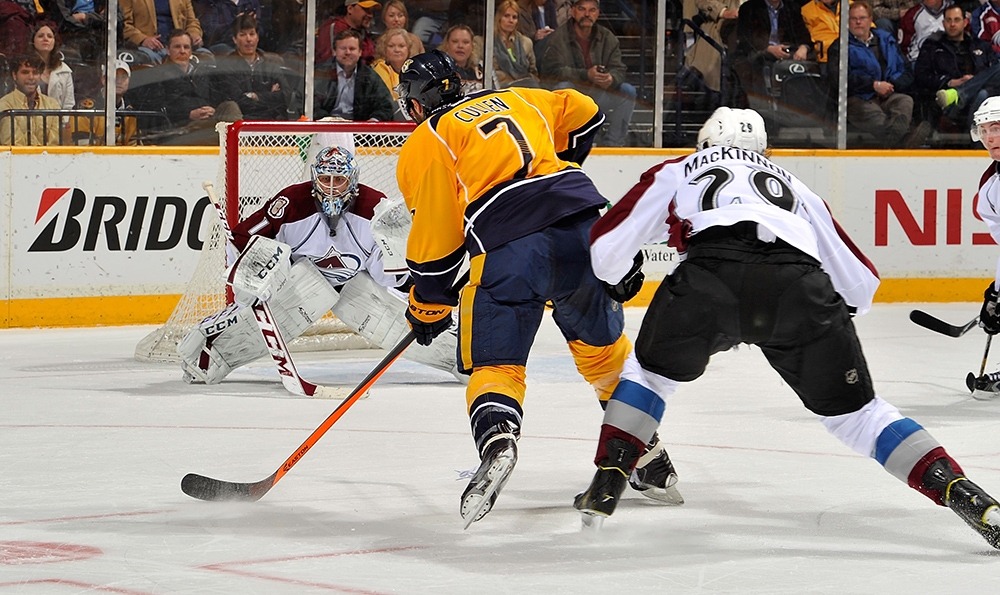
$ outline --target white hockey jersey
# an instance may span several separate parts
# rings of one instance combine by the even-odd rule
[[[591,232],[591,258],[595,274],[605,282],[616,284],[630,269],[634,257],[644,244],[665,242],[679,250],[683,259],[688,239],[704,229],[715,226],[730,226],[743,221],[757,222],[759,240],[770,241],[779,238],[819,261],[839,294],[862,315],[869,310],[879,282],[876,270],[835,222],[825,202],[789,172],[755,152],[723,147],[711,147],[688,156],[666,161],[646,171],[635,186],[596,223]]]
[[[981,178],[976,207],[977,214],[987,224],[991,237],[1000,244],[1000,170],[1000,164],[993,161]],[[1000,260],[998,260],[994,283],[995,287],[1000,288]]]
[[[349,209],[338,218],[335,230],[331,233],[327,217],[321,213],[313,196],[311,181],[288,186],[233,229],[235,250],[243,250],[252,235],[261,235],[287,244],[291,247],[293,263],[301,258],[309,258],[334,288],[341,286],[361,271],[367,271],[376,282],[384,287],[395,288],[406,280],[408,272],[405,268],[398,270],[385,270],[382,253],[371,232],[370,223],[374,207],[385,194],[364,185],[359,185],[359,194]],[[228,255],[230,265],[238,254],[230,250]]]

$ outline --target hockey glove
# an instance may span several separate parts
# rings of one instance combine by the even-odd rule
[[[612,299],[618,302],[623,303],[633,298],[641,290],[644,280],[644,275],[641,270],[643,262],[643,255],[641,250],[634,256],[633,265],[623,278],[615,285],[604,283],[605,289]]]
[[[985,330],[988,334],[993,335],[1000,333],[1000,313],[997,309],[998,293],[992,281],[987,288],[984,295],[984,302],[981,310],[979,326]]]
[[[452,306],[424,303],[418,296],[414,286],[409,292],[409,304],[405,316],[415,334],[417,343],[424,346],[430,345],[433,339],[449,328],[452,324]]]

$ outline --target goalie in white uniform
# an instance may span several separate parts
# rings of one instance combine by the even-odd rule
[[[684,258],[658,289],[648,307],[632,351],[606,409],[595,463],[599,467],[589,488],[577,497],[575,507],[590,515],[608,516],[614,511],[631,469],[661,420],[666,399],[681,385],[702,376],[711,356],[741,343],[756,344],[771,365],[833,436],[860,454],[877,460],[885,470],[941,506],[947,506],[995,547],[1000,549],[1000,508],[995,500],[966,477],[960,466],[924,428],[876,395],[850,312],[867,313],[879,281],[872,265],[836,224],[825,202],[797,178],[764,156],[767,143],[763,120],[755,111],[720,107],[700,130],[697,153],[656,165],[591,229],[591,262],[597,277],[609,284],[632,285],[639,272],[632,257],[646,243],[668,241]]]
[[[186,380],[217,384],[233,370],[268,354],[252,310],[254,300],[266,300],[285,341],[290,341],[301,334],[315,321],[331,310],[342,322],[369,341],[385,349],[394,346],[410,329],[404,318],[409,280],[404,256],[410,216],[401,198],[394,202],[379,191],[359,183],[359,165],[349,150],[341,146],[320,149],[311,168],[312,180],[288,186],[233,229],[233,240],[227,250],[229,284],[233,287],[236,302],[193,327],[178,345]],[[456,335],[452,332],[443,334],[429,346],[410,345],[402,357],[453,373],[460,381],[466,378],[457,372]]]

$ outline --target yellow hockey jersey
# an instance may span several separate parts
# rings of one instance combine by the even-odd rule
[[[476,255],[540,230],[566,216],[607,203],[578,165],[584,160],[605,117],[592,99],[574,90],[515,89],[476,92],[428,119],[417,127],[402,147],[397,167],[397,182],[413,218],[407,249],[407,259],[419,295],[427,301],[456,305],[457,293],[449,289],[466,254]]]

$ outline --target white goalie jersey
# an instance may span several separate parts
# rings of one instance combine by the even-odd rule
[[[408,275],[406,268],[387,266],[383,259],[382,249],[372,235],[370,221],[377,205],[384,196],[381,192],[360,184],[358,196],[349,209],[338,218],[335,228],[331,230],[324,215],[320,212],[312,195],[312,182],[304,182],[286,188],[233,229],[233,245],[228,253],[230,265],[246,246],[252,236],[258,235],[275,239],[291,247],[293,262],[301,258],[309,258],[332,286],[341,286],[361,271],[366,271],[379,284],[388,288],[397,287],[405,281]]]
[[[743,221],[757,222],[759,239],[769,242],[779,238],[819,261],[839,294],[862,315],[869,310],[879,281],[875,268],[843,232],[832,216],[826,203],[792,174],[755,152],[727,147],[711,147],[688,156],[664,162],[646,171],[635,186],[593,227],[591,238],[591,257],[595,274],[606,283],[615,284],[629,271],[634,257],[644,244],[665,242],[679,250],[683,259],[688,239],[704,229],[715,226],[730,226]]]

